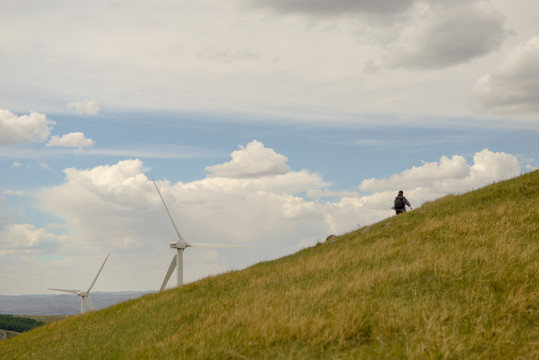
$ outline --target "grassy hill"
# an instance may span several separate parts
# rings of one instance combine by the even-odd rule
[[[394,217],[277,260],[261,263],[244,270],[207,278],[180,288],[146,296],[99,311],[76,316],[46,325],[11,339],[0,342],[0,359],[177,359],[181,358],[218,359],[539,359],[539,171],[459,196],[450,196],[425,204],[412,212]]]

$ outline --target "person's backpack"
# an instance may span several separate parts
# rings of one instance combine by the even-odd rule
[[[404,199],[403,197],[396,197],[394,203],[394,207],[397,211],[398,210],[404,209],[405,206]]]

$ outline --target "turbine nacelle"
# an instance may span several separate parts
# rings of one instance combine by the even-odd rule
[[[188,247],[191,247],[191,245],[185,242],[178,241],[176,242],[171,242],[170,245],[171,248],[180,249],[184,249]]]

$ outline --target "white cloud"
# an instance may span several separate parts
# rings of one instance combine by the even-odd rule
[[[38,228],[31,224],[10,224],[1,229],[0,234],[0,250],[17,250],[53,248],[57,247],[62,239],[54,234],[48,233],[45,228]]]
[[[485,75],[478,80],[472,90],[472,105],[477,112],[498,115],[516,114],[529,115],[539,115],[539,35],[532,38],[524,44],[514,49],[501,65],[490,74]]]
[[[94,115],[98,114],[101,109],[100,106],[97,101],[93,100],[87,100],[89,101],[77,102],[72,102],[68,104],[68,108],[71,109],[75,110],[80,114],[87,114]]]
[[[470,168],[467,163],[465,158],[456,154],[451,158],[442,155],[439,163],[437,162],[425,163],[421,166],[408,169],[387,179],[375,179],[375,178],[363,180],[358,189],[366,192],[374,192],[392,190],[400,188],[412,188],[426,186],[436,181],[451,179],[462,179],[468,177],[470,172]]]
[[[92,169],[80,170],[73,168],[64,169],[68,183],[65,185],[57,188],[53,188],[53,191],[61,191],[57,194],[66,193],[62,190],[69,189],[67,193],[72,192],[76,193],[82,198],[90,199],[96,195],[95,200],[103,203],[103,205],[114,204],[118,206],[135,207],[141,208],[148,205],[142,197],[133,196],[141,192],[146,192],[151,190],[148,186],[149,182],[143,173],[141,160],[127,160],[121,161],[114,165],[110,165],[98,166]],[[69,207],[78,205],[68,197],[58,199],[69,205],[65,215],[74,210]],[[107,217],[105,210],[102,217]]]
[[[52,125],[56,123],[46,118],[45,114],[40,114],[32,111],[29,115],[18,116],[7,110],[0,109],[0,146],[5,145],[15,145],[28,143],[41,142],[45,141],[48,138]]]
[[[211,166],[206,167],[206,171],[210,172],[210,177],[241,178],[260,177],[270,175],[280,175],[288,173],[290,169],[286,163],[288,157],[275,153],[274,149],[265,148],[261,142],[254,140],[245,147],[240,146],[240,150],[235,151],[231,154],[232,160],[228,163]]]
[[[372,192],[391,191],[396,193],[399,189],[407,189],[430,199],[449,193],[461,193],[481,187],[493,182],[507,179],[517,176],[522,172],[517,156],[501,152],[494,152],[484,149],[473,156],[473,165],[468,165],[464,157],[456,155],[451,158],[442,155],[440,162],[426,163],[418,167],[413,167],[386,179],[366,179],[359,186],[360,191]]]
[[[356,192],[346,191],[331,191],[326,188],[324,189],[311,189],[307,191],[306,196],[309,198],[337,197],[340,198],[347,197],[353,198],[356,197],[360,197],[360,193]]]
[[[76,147],[81,148],[86,147],[90,147],[94,145],[94,141],[85,137],[85,135],[81,132],[75,132],[66,134],[61,137],[57,136],[52,136],[46,146],[65,147]]]
[[[23,164],[19,162],[13,162],[12,165],[13,168],[19,168],[23,167]]]

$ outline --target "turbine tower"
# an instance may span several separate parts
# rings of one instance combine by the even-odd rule
[[[76,294],[81,297],[81,314],[86,312],[87,307],[92,310],[95,310],[91,302],[89,295],[107,260],[110,254],[110,252],[105,259],[102,265],[87,291],[84,291],[76,289],[64,289],[48,288],[48,290],[67,292]]]
[[[152,175],[150,174],[151,178],[160,197],[170,220],[179,239],[175,242],[171,242],[169,247],[176,249],[176,253],[173,257],[165,277],[161,286],[160,291],[164,289],[174,270],[176,269],[177,281],[177,287],[183,286],[183,253],[186,248],[190,247],[213,248],[257,248],[253,246],[230,245],[226,244],[193,243],[188,243],[184,240],[177,227],[166,204],[162,195]]]

